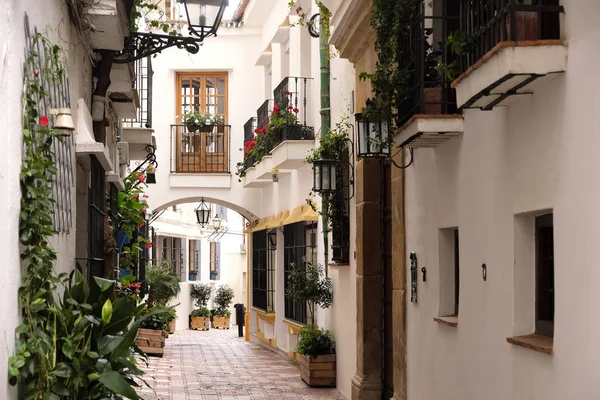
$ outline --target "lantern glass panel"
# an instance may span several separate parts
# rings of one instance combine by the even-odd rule
[[[330,172],[329,165],[323,163],[322,168],[322,177],[323,175],[322,184],[322,190],[326,191],[330,190],[331,183],[330,178]]]
[[[186,0],[186,8],[188,15],[188,20],[191,26],[202,29],[200,33],[205,33],[214,29],[216,30],[218,21],[222,15],[221,10],[223,6],[224,0]]]
[[[336,172],[336,166],[337,165],[333,164],[331,166],[331,178],[330,176],[331,182],[331,191],[335,191],[336,189],[336,183],[337,179]]]
[[[318,192],[322,189],[321,180],[321,165],[316,163],[314,165],[314,190]]]

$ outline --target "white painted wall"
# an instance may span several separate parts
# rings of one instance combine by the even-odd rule
[[[600,37],[594,15],[600,13],[600,5],[594,1],[565,0],[564,33],[568,43],[568,67],[565,75],[537,87],[534,96],[522,96],[511,106],[488,112],[470,110],[465,113],[465,134],[434,149],[417,149],[413,166],[406,170],[406,209],[407,253],[416,252],[420,267],[427,266],[427,283],[418,278],[418,304],[410,304],[410,288],[407,283],[407,358],[409,399],[596,399],[600,394],[598,343],[599,323],[595,317],[600,298],[596,283],[600,278],[597,266],[598,246],[593,245],[600,233],[598,226],[600,193],[592,178],[600,166],[597,155],[599,112],[597,91],[590,89],[589,76],[593,75],[600,56],[592,50]],[[554,209],[555,300],[554,355],[546,355],[506,343],[506,337],[530,333],[532,314],[523,317],[523,309],[531,309],[532,296],[522,292],[520,264],[515,264],[516,253],[522,254],[521,243],[515,241],[515,214]],[[433,322],[439,311],[439,228],[458,226],[460,234],[460,311],[457,329]],[[482,280],[481,263],[487,263],[487,283]]]

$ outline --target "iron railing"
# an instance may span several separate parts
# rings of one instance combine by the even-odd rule
[[[559,15],[564,12],[564,7],[559,5],[559,0],[543,0],[535,1],[536,4],[522,4],[524,0],[461,0],[461,31],[466,33],[473,39],[473,46],[463,60],[463,69],[470,67],[498,44],[503,41],[547,40],[560,38],[560,28]]]
[[[250,140],[255,136],[254,130],[255,130],[257,126],[256,124],[257,118],[255,117],[251,117],[244,125],[244,143],[245,143]]]
[[[452,64],[456,57],[451,54],[449,47],[445,45],[448,35],[460,27],[458,11],[449,7],[448,1],[443,1],[435,4],[441,6],[432,10],[427,10],[430,6],[423,2],[419,5],[411,29],[411,52],[415,57],[403,57],[398,63],[411,72],[408,84],[398,108],[398,124],[401,125],[410,119],[414,114],[445,114],[457,112],[455,91],[450,87],[451,79],[448,74],[448,66]]]
[[[290,115],[294,115],[297,119],[298,124],[307,125],[307,120],[311,86],[312,78],[300,77],[285,77],[273,91],[275,104],[282,109],[287,109],[290,111]]]
[[[252,304],[255,307],[266,312],[274,312],[274,260],[271,259],[272,247],[267,239],[267,233],[265,230],[253,233],[252,246],[252,287],[253,291]]]
[[[136,73],[135,87],[138,91],[139,97],[139,106],[136,117],[135,119],[124,119],[123,124],[124,127],[152,128],[152,92],[153,70],[150,56],[143,58],[135,61],[135,75]]]
[[[269,116],[273,108],[274,103],[274,99],[267,99],[257,110],[257,118],[256,125],[260,128],[264,126],[269,118]]]
[[[105,202],[105,172],[99,161],[94,156],[90,156],[90,184],[88,192],[88,252],[87,259],[88,263],[87,278],[88,282],[92,282],[93,277],[105,277],[104,264],[105,266],[104,241],[105,243],[104,232]]]
[[[182,173],[180,172],[193,173],[230,173],[230,154],[231,126],[227,125],[214,125],[211,131],[207,132],[192,132],[184,125],[171,125],[171,172]]]

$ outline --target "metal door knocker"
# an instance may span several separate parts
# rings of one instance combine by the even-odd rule
[[[483,264],[482,265],[482,277],[484,282],[487,281],[487,267],[485,263]]]
[[[422,278],[423,282],[426,282],[426,274],[427,272],[426,267],[422,267],[421,270],[422,274]]]
[[[418,272],[417,267],[417,257],[415,252],[411,252],[410,254],[410,258],[411,284],[411,302],[413,303],[417,303],[417,276]]]

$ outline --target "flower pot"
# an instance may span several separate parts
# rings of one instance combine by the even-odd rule
[[[301,377],[304,382],[311,387],[336,387],[336,354],[330,354],[328,355],[310,356],[300,355],[299,361],[300,363]]]
[[[138,348],[146,353],[146,354],[159,356],[162,357],[164,353],[165,335],[164,337],[165,332],[162,330],[158,330],[139,328],[137,336],[135,343]]]
[[[174,333],[176,329],[176,323],[175,321],[171,321],[168,326],[168,332],[170,333]]]
[[[190,329],[197,330],[209,330],[210,326],[210,319],[205,317],[190,317]]]
[[[191,132],[210,132],[213,130],[214,126],[215,125],[200,125],[188,124],[187,127],[188,131]]]
[[[229,329],[230,327],[230,317],[217,316],[213,316],[212,321],[212,327],[216,329]]]
[[[530,11],[516,11],[515,16],[516,40],[519,41],[534,40],[538,40],[538,23],[539,25],[538,17],[538,13]],[[512,32],[511,31],[510,20],[510,16],[506,16],[506,28],[508,33]]]
[[[424,88],[424,103],[423,114],[442,114],[442,87],[437,87],[435,88]]]

